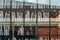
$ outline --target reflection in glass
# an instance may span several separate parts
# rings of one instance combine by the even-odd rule
[[[19,36],[23,36],[24,34],[24,27],[22,26],[14,26],[14,35],[16,38],[16,40],[21,40],[23,38]]]
[[[3,18],[3,11],[0,11],[0,18]]]
[[[24,35],[24,27],[20,27],[18,31],[17,35]]]
[[[38,18],[42,18],[42,14],[39,10],[38,14]]]
[[[35,35],[36,31],[35,32],[35,27],[25,27],[25,35]]]
[[[10,26],[3,26],[3,30],[4,40],[10,40]]]
[[[25,13],[25,18],[30,18],[30,13],[31,12],[27,11]]]
[[[51,5],[60,6],[60,0],[51,0]]]
[[[14,34],[16,37],[19,36],[23,36],[24,34],[24,27],[22,26],[15,26],[14,29]]]
[[[60,40],[60,36],[59,35],[57,40]]]
[[[1,27],[0,25],[0,35],[3,35],[2,25]]]
[[[5,13],[5,18],[10,18],[10,13],[11,12],[7,11]]]
[[[43,40],[43,38],[41,37],[39,38],[37,39],[39,40]]]
[[[0,28],[0,40],[2,40],[1,36],[3,35],[3,30],[1,25]]]
[[[29,27],[25,27],[25,33],[24,31],[25,35],[30,35],[29,31]]]
[[[36,9],[37,7],[36,3],[35,5],[34,3],[33,8]]]
[[[33,31],[33,27],[30,27],[30,35],[34,35]]]
[[[43,12],[43,18],[49,18],[49,12]]]
[[[42,28],[38,27],[38,36],[43,35],[49,35],[49,28]],[[46,26],[45,25],[45,27],[46,27]]]
[[[31,18],[36,18],[36,12],[31,12]]]
[[[8,26],[4,26],[4,35],[9,35],[10,31],[9,33],[10,30],[10,27]]]
[[[12,18],[16,18],[16,13],[14,12],[12,12]]]
[[[23,18],[23,14],[20,10],[20,13],[18,10],[17,14],[17,18]]]

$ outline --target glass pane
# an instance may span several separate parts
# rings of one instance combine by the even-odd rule
[[[24,1],[27,2],[36,3],[36,0],[28,0],[30,1],[26,0]]]
[[[60,35],[60,27],[58,30],[58,35]]]
[[[49,36],[38,36],[38,40],[49,40]]]
[[[51,5],[60,6],[59,2],[60,3],[59,1],[60,1],[60,0],[55,0],[51,0]]]
[[[41,4],[45,4],[49,5],[49,0],[41,0],[43,1],[39,0],[38,1],[38,3]]]
[[[37,8],[36,1],[37,0],[28,0],[30,1],[26,0],[25,1],[24,8],[29,8],[33,9],[31,8],[36,9]]]
[[[11,38],[11,37],[15,40],[25,40],[23,39],[28,40],[37,40],[37,36],[38,38],[38,40],[50,40],[48,39],[55,40],[59,40],[60,38],[59,34],[60,36],[60,11],[57,9],[60,9],[60,0],[12,0],[12,5],[11,4],[10,2],[11,0],[0,0],[0,40],[10,40]],[[12,13],[12,19],[11,21],[10,18],[10,13]],[[10,7],[12,6],[12,8],[10,11]],[[38,6],[37,4],[38,2]],[[12,24],[11,22],[12,21]]]
[[[58,35],[60,40],[60,9],[59,12],[58,19],[59,17],[58,22],[59,20],[58,25]]]
[[[51,33],[49,34],[52,35],[58,35],[58,31],[57,27],[55,28],[50,28]]]
[[[40,28],[43,26],[39,27],[38,28],[38,36],[43,35],[49,35],[49,28]],[[46,27],[46,26],[45,25],[45,27]]]
[[[36,40],[36,36],[37,38],[36,33],[37,31],[35,26],[24,26],[24,28],[25,40],[30,40],[28,39],[32,40]]]
[[[17,24],[19,27],[19,25],[23,25],[23,11],[12,11],[12,20],[13,24]]]
[[[36,31],[35,27],[31,26],[33,27],[30,26],[26,26],[24,32],[25,30],[25,35],[36,35]]]
[[[38,11],[38,25],[41,26],[49,26],[49,11],[41,10],[42,11]]]
[[[60,40],[60,36],[58,36],[58,40]]]
[[[4,21],[10,21],[10,11],[4,11]]]
[[[3,8],[3,1],[5,0],[1,0],[0,3],[0,8]]]
[[[12,3],[12,8],[23,8],[23,0],[13,0]]]
[[[23,0],[13,0],[15,1],[19,1],[23,2]]]
[[[25,25],[29,24],[27,25],[32,26],[36,25],[36,11],[25,11]],[[27,19],[28,19],[28,20],[27,21]]]
[[[16,40],[20,40],[18,39],[22,40],[24,36],[24,27],[22,26],[14,26],[14,38],[15,36]]]
[[[51,40],[58,40],[58,36],[54,36],[56,35],[52,36],[50,36],[51,38]]]
[[[59,9],[60,7],[59,8],[60,4],[60,1],[59,3],[60,0],[55,0],[51,0],[51,6],[52,4],[51,8],[55,9]]]
[[[0,21],[3,21],[3,11],[0,11]]]
[[[3,0],[3,4],[4,8],[10,8],[10,0]]]
[[[10,0],[0,0],[0,8],[4,8],[2,7],[6,8],[10,8]]]
[[[0,25],[0,40],[10,40],[11,38],[11,34],[12,36],[11,31],[10,25],[2,25],[4,26]]]

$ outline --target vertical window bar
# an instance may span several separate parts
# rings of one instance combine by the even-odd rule
[[[25,25],[25,14],[24,10],[23,11],[23,28]],[[25,0],[23,0],[23,9],[24,9],[25,3]],[[24,32],[23,40],[25,40],[24,35],[25,37],[25,31]],[[25,27],[24,29],[25,30]]]
[[[12,33],[10,34],[12,34],[10,40],[13,40],[14,36],[14,35],[13,31],[14,32],[12,24],[12,0],[10,0],[10,26],[12,29]]]
[[[5,17],[5,10],[3,10],[3,18]],[[3,9],[4,9],[5,0],[3,2]]]
[[[50,20],[51,22],[50,17],[51,9],[50,11],[51,7],[51,0],[49,0],[49,40],[51,40],[50,33],[51,33],[50,28],[51,23]]]
[[[36,16],[36,35],[37,33],[36,38],[37,36],[36,40],[38,40],[38,0],[36,0],[37,4],[35,5],[37,5]]]

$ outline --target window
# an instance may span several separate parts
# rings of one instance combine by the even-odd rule
[[[3,35],[2,25],[1,27],[0,25],[0,35]]]
[[[5,13],[5,18],[10,18],[10,13],[11,12],[7,11]]]
[[[47,11],[43,12],[43,18],[49,18],[49,12],[45,12]]]
[[[3,18],[3,11],[0,11],[0,18]]]
[[[38,18],[42,18],[42,12],[39,11],[38,14]]]
[[[23,18],[23,12],[21,11],[17,11],[17,18]]]
[[[30,13],[31,12],[27,11],[25,13],[25,18],[30,18]]]
[[[10,31],[10,27],[8,26],[4,26],[4,35],[9,35]]]
[[[31,12],[31,18],[36,18],[36,12],[34,11],[35,12]]]
[[[14,10],[12,13],[12,18],[16,18],[16,12]]]

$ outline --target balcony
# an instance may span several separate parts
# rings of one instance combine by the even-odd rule
[[[59,18],[50,18],[50,21],[49,18],[38,18],[38,22],[37,20],[38,24],[38,25],[43,26],[41,25],[46,26],[46,25],[49,26],[49,20],[51,25],[56,25],[56,27],[59,23]],[[25,18],[25,25],[36,25],[36,18],[31,19],[33,18]],[[24,22],[23,18],[13,18],[12,21],[13,24],[23,24],[23,20]],[[0,24],[10,24],[10,18],[0,18]]]

